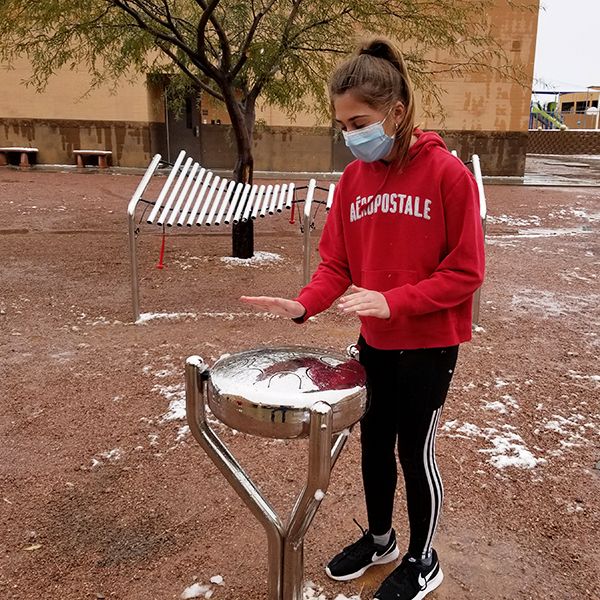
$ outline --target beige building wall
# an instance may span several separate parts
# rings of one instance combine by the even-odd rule
[[[139,122],[164,121],[164,115],[161,106],[161,101],[149,95],[145,76],[139,75],[131,81],[121,80],[114,91],[108,84],[96,89],[90,90],[91,79],[87,71],[63,68],[50,78],[44,91],[39,94],[33,86],[24,86],[23,81],[31,78],[31,68],[26,58],[15,62],[11,70],[5,65],[0,65],[0,87],[11,92],[0,94],[0,118],[21,119],[40,118],[56,120],[82,120]]]
[[[517,131],[527,131],[528,127],[531,91],[535,53],[539,0],[530,0],[526,3],[530,9],[512,9],[506,0],[496,0],[496,7],[490,14],[490,19],[493,24],[493,37],[504,50],[511,63],[522,70],[522,82],[511,81],[494,72],[489,71],[470,73],[454,78],[441,74],[436,76],[436,81],[445,91],[442,95],[442,101],[445,111],[445,118],[422,117],[423,127],[436,129],[494,131],[500,132]],[[438,52],[432,57],[436,60],[448,60],[444,53]]]

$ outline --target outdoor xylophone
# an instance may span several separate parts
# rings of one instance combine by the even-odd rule
[[[190,157],[186,157],[185,151],[181,151],[173,165],[164,163],[160,154],[155,155],[135,191],[128,205],[129,243],[130,251],[133,313],[135,322],[140,318],[140,302],[137,257],[137,239],[139,228],[136,214],[141,204],[144,208],[139,224],[145,219],[147,224],[154,224],[164,229],[172,227],[213,226],[228,225],[279,213],[286,209],[294,209],[297,203],[305,204],[301,220],[303,236],[303,280],[306,284],[310,277],[310,239],[315,207],[323,204],[327,212],[332,205],[335,186],[332,182],[328,187],[320,187],[313,178],[304,186],[297,186],[293,182],[270,185],[246,184],[225,179],[202,167]],[[161,165],[167,164],[168,169],[165,182],[155,198],[145,197],[151,180]],[[326,193],[323,198],[316,198],[317,191]]]

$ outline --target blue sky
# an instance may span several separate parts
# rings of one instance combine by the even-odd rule
[[[595,85],[600,86],[600,0],[541,0],[534,72],[534,89],[577,90],[584,90],[589,86]]]

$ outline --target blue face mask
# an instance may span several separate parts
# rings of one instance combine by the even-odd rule
[[[346,145],[357,159],[367,162],[373,162],[382,159],[390,153],[394,144],[395,138],[386,134],[383,127],[383,124],[387,118],[387,115],[382,121],[374,123],[366,127],[351,131],[342,131]]]

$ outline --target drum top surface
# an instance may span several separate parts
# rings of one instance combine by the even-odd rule
[[[365,375],[363,367],[355,360],[342,355],[306,347],[282,347],[247,351],[221,357],[210,370],[210,379],[214,390],[221,396],[241,397],[255,404],[269,406],[285,406],[291,409],[305,410],[320,400],[333,405],[359,392],[365,385]]]

